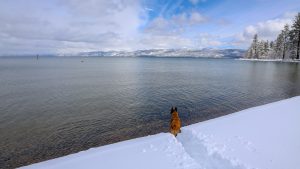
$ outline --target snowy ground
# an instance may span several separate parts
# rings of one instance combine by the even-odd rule
[[[127,169],[175,169],[173,168],[184,169],[292,169],[299,168],[300,164],[300,96],[293,98],[249,109],[215,119],[188,126],[182,128],[182,133],[175,137],[168,133],[162,133],[109,145],[96,148],[59,158],[31,165],[23,168],[43,168],[52,169],[79,168]]]
[[[284,62],[299,63],[300,61],[300,60],[294,59],[295,60],[289,59],[284,60],[280,59],[253,59],[239,58],[241,59],[237,59],[235,60],[250,61],[255,61],[270,62]]]

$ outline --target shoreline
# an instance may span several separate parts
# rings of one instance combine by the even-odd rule
[[[267,62],[277,62],[292,63],[300,63],[300,60],[295,60],[289,59],[285,60],[279,59],[252,59],[242,58],[238,58],[240,59],[236,59],[234,60],[245,61],[252,61]]]
[[[120,142],[108,145],[98,147],[50,160],[22,167],[20,168],[47,168],[51,169],[70,168],[122,168],[126,169],[153,168],[184,168],[188,169],[211,168],[222,166],[227,169],[232,169],[239,168],[243,169],[250,168],[271,168],[276,169],[287,168],[289,169],[294,168],[300,164],[296,157],[300,156],[300,150],[298,150],[300,135],[298,129],[300,122],[299,110],[297,108],[300,102],[300,96],[296,96],[291,98],[247,109],[214,119],[182,127],[182,132],[176,138],[169,133],[161,133]]]

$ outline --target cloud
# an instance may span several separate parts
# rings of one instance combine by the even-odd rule
[[[130,0],[126,1],[120,0],[109,1],[101,0],[88,0],[84,1],[78,0],[54,0],[50,2],[44,2],[32,0],[25,1],[21,1],[16,6],[15,1],[2,1],[0,7],[0,48],[1,54],[30,52],[26,47],[29,43],[32,47],[33,52],[55,53],[58,51],[70,51],[71,49],[82,50],[99,50],[117,47],[121,49],[126,49],[130,48],[129,43],[133,39],[139,34],[139,27],[144,24],[143,18],[145,14],[144,9],[138,0]],[[16,46],[19,46],[20,50],[16,50]],[[18,11],[17,13],[12,11]],[[46,44],[48,44],[48,50]]]
[[[260,22],[255,25],[251,25],[246,27],[243,34],[246,38],[253,37],[253,35],[257,33],[262,39],[274,40],[283,28],[285,24],[291,24],[292,18],[282,18],[278,19],[268,20],[264,22]]]
[[[187,11],[173,15],[168,18],[161,16],[155,18],[147,23],[148,19],[147,12],[149,12],[148,8],[143,7],[138,0],[131,0],[127,1],[119,0],[112,1],[96,0],[88,0],[84,1],[78,0],[54,0],[51,4],[39,3],[39,1],[28,0],[27,5],[23,2],[18,6],[14,7],[13,3],[0,6],[0,9],[14,8],[20,13],[12,13],[11,10],[0,10],[0,47],[2,54],[59,53],[73,53],[85,51],[104,50],[129,50],[159,48],[199,48],[213,46],[219,46],[220,42],[214,37],[202,34],[198,34],[194,37],[188,36],[190,28],[200,26],[208,21],[207,17],[196,11]],[[27,6],[26,10],[23,6]]]
[[[207,0],[189,0],[191,4],[192,3],[194,5],[196,5],[200,2],[205,2]]]
[[[259,39],[267,40],[272,41],[270,40],[275,40],[277,36],[283,28],[285,24],[287,24],[291,25],[294,17],[297,14],[293,12],[288,12],[283,15],[277,18],[272,19],[261,22],[259,22],[253,25],[249,25],[244,29],[243,33],[237,34],[235,35],[233,44],[239,46],[247,46],[251,43],[252,39],[255,34],[258,34]]]
[[[179,36],[175,35],[154,35],[150,36],[143,36],[145,37],[141,39],[141,43],[143,43],[144,44],[146,48],[150,46],[152,47],[150,48],[165,48],[163,49],[172,48],[192,48],[194,47],[194,43],[193,40]]]
[[[155,48],[193,48],[234,46],[235,47],[247,47],[251,41],[254,34],[258,33],[259,37],[266,39],[274,39],[285,23],[290,23],[295,13],[287,13],[282,16],[264,21],[259,22],[248,13],[238,12],[241,18],[247,14],[247,20],[237,19],[236,13],[228,12],[220,12],[220,9],[213,7],[199,6],[200,3],[206,0],[190,0],[188,3],[183,0],[169,1],[165,2],[161,1],[122,0],[114,0],[110,1],[104,0],[53,0],[49,1],[29,0],[0,0],[0,55],[10,54],[39,53],[71,53],[84,51],[101,50],[131,50]],[[263,16],[266,18],[272,17],[275,10],[267,8],[273,12],[263,10],[269,15],[264,15],[255,13],[255,16]],[[256,24],[249,24],[241,30],[241,25],[246,25],[250,21],[257,22]],[[211,8],[216,12],[207,12]]]
[[[190,12],[185,12],[173,15],[168,19],[161,16],[157,17],[147,24],[145,28],[141,37],[141,44],[144,44],[143,48],[193,48],[214,47],[219,46],[221,43],[215,37],[205,34],[196,33],[196,36],[189,36],[191,29],[196,28],[209,21],[207,18],[198,12],[194,11],[188,11]]]
[[[167,34],[149,35],[145,35],[141,40],[141,44],[143,44],[147,47],[156,48],[165,48],[163,49],[173,48],[177,49],[184,48],[194,49],[209,48],[216,48],[224,44],[220,41],[220,37],[212,35],[207,33],[202,33],[204,34],[198,34],[197,36],[193,37],[187,37],[183,36],[180,34]]]
[[[197,43],[200,48],[205,48],[218,47],[224,44],[223,43],[221,40],[222,38],[218,36],[206,33],[202,34],[200,34],[197,39],[198,41],[198,43]]]
[[[198,12],[193,12],[189,13],[184,13],[177,15],[173,16],[172,20],[170,21],[173,22],[175,24],[182,25],[180,26],[185,26],[201,24],[207,21],[207,18],[202,15]]]
[[[193,12],[189,13],[184,12],[176,15],[171,16],[171,18],[167,19],[161,16],[156,18],[148,24],[145,28],[145,32],[155,34],[175,34],[182,33],[182,32],[190,27],[200,25],[206,22],[207,22],[207,18],[197,12]]]
[[[151,8],[149,8],[145,7],[144,9],[147,11],[155,11]]]

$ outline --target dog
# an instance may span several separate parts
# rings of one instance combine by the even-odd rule
[[[173,106],[171,109],[170,115],[171,114],[170,128],[170,132],[176,137],[178,133],[182,132],[181,131],[180,129],[181,127],[181,122],[177,111],[177,107],[174,108]]]

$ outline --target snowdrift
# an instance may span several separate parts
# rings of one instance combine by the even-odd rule
[[[175,137],[168,133],[163,133],[131,140],[91,149],[63,157],[31,165],[22,167],[28,169],[41,168],[50,169],[81,168],[124,169],[172,169],[176,168],[181,169],[254,169],[292,169],[299,168],[300,164],[300,96],[293,98],[249,109],[211,120],[184,127],[182,129],[182,133]]]

